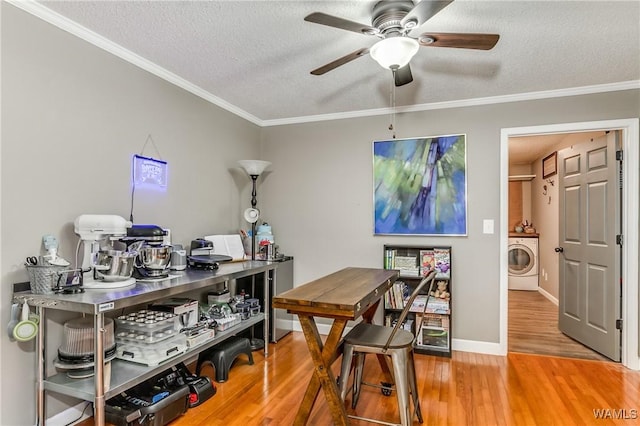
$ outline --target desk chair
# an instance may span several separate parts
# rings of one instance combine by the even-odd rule
[[[402,328],[402,324],[406,318],[415,299],[425,286],[430,282],[426,303],[434,287],[435,271],[431,271],[416,287],[412,293],[393,328],[385,326],[360,322],[345,335],[341,372],[339,379],[340,399],[345,400],[347,393],[347,385],[353,360],[355,354],[355,369],[352,388],[352,408],[356,407],[360,394],[362,379],[365,357],[367,353],[385,355],[385,359],[392,373],[395,383],[401,421],[400,425],[405,426],[412,425],[412,414],[410,410],[409,392],[412,396],[414,409],[420,423],[423,421],[417,389],[415,369],[413,355],[413,344],[415,337],[413,333]],[[384,424],[392,424],[377,420],[353,416],[348,417]]]

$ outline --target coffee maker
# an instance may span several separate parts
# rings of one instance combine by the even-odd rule
[[[163,244],[167,232],[159,226],[148,224],[135,224],[128,228],[126,237],[120,239],[130,247],[136,246],[132,251],[137,251],[137,256],[135,261],[134,276],[138,279],[162,279],[168,277],[172,252],[172,246]]]
[[[108,289],[125,287],[136,283],[132,276],[135,253],[127,252],[114,249],[113,243],[127,235],[127,231],[133,224],[118,215],[105,215],[85,214],[77,217],[74,222],[74,232],[79,235],[83,246],[83,252],[82,271],[83,275],[82,286],[88,289]]]

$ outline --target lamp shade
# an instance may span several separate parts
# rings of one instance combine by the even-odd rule
[[[412,38],[402,36],[386,38],[377,42],[370,50],[371,57],[379,63],[385,69],[401,68],[408,64],[409,62],[419,49],[419,45],[418,41]]]
[[[259,176],[271,163],[267,161],[257,160],[239,160],[238,162],[243,169],[251,176]]]

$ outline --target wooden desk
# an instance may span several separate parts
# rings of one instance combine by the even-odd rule
[[[340,398],[336,380],[331,370],[331,365],[339,355],[343,333],[348,321],[361,317],[370,322],[383,295],[393,284],[399,276],[399,271],[391,270],[350,267],[282,293],[273,297],[273,308],[287,309],[291,313],[298,315],[314,365],[314,372],[296,416],[294,425],[303,425],[307,423],[312,408],[321,388],[328,403],[335,425],[348,425],[348,420],[344,405]],[[330,318],[334,319],[328,336],[323,344],[315,321],[316,317]]]

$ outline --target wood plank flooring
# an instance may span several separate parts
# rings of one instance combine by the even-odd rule
[[[508,351],[513,352],[518,352],[605,361],[611,361],[605,357],[563,334],[558,328],[558,307],[537,291],[526,291],[508,290]]]
[[[617,363],[512,353],[506,357],[454,351],[451,359],[426,355],[415,355],[420,398],[425,425],[480,426],[503,425],[564,425],[634,425],[640,423],[640,372],[630,371]],[[270,344],[270,355],[265,359],[261,350],[253,353],[255,364],[249,366],[243,354],[235,361],[226,383],[216,383],[217,393],[214,397],[172,422],[170,426],[252,426],[256,425],[291,426],[312,371],[312,365],[302,333],[294,331],[276,344]],[[390,397],[382,396],[378,389],[364,387],[356,411],[347,403],[349,413],[394,422],[399,418],[394,394]],[[332,422],[323,394],[319,394],[308,425],[330,426]],[[365,380],[374,383],[380,380],[382,373],[372,357],[365,368]],[[604,419],[597,419],[594,410],[603,410]],[[352,424],[358,426],[370,423],[353,420]],[[337,361],[333,367],[336,375],[340,365]],[[204,374],[213,376],[213,371],[204,370]],[[86,426],[94,424],[89,420],[81,423]]]

